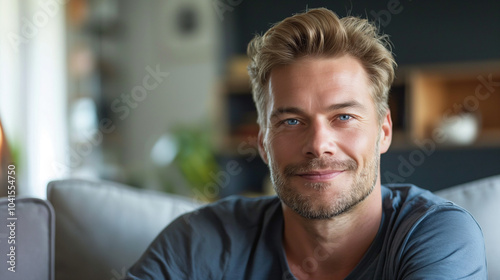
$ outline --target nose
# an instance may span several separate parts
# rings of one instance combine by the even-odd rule
[[[324,156],[331,156],[335,154],[337,147],[335,143],[335,132],[328,121],[324,120],[314,120],[309,127],[305,139],[305,143],[303,147],[303,153],[306,157],[317,158]]]

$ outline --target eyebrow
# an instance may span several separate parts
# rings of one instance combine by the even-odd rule
[[[290,114],[305,115],[305,112],[301,109],[297,107],[280,107],[273,111],[270,116],[271,120],[273,118],[279,117],[281,115],[286,114]],[[346,102],[330,105],[327,109],[328,112],[334,111],[347,108],[356,108],[365,109],[365,106],[364,106],[360,103],[356,101],[349,101],[347,102]]]

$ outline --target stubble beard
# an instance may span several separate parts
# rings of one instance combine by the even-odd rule
[[[378,177],[378,171],[380,160],[378,140],[377,142],[374,156],[363,169],[358,171],[358,164],[352,159],[341,161],[328,158],[315,158],[303,163],[297,164],[287,165],[282,173],[274,161],[271,161],[270,167],[271,177],[276,193],[282,202],[301,216],[307,219],[330,219],[347,212],[364,200],[372,193],[376,184]],[[340,193],[328,204],[322,205],[317,202],[314,197],[303,194],[295,188],[291,186],[291,180],[294,174],[310,171],[316,169],[346,170],[344,172],[354,173],[354,178],[352,184],[347,189]],[[305,187],[309,187],[321,193],[326,192],[331,188],[335,188],[335,184],[342,183],[322,182],[315,183],[306,183]]]

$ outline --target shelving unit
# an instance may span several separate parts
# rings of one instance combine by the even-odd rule
[[[438,148],[454,147],[441,139],[445,137],[440,129],[440,124],[453,116],[466,112],[476,115],[478,119],[478,138],[467,147],[500,147],[500,61],[488,61],[469,63],[455,63],[435,65],[415,65],[402,67],[397,70],[396,79],[390,92],[389,101],[393,123],[393,140],[392,149],[411,149],[415,147],[417,142],[434,141]],[[246,68],[249,60],[245,57],[236,57],[228,63],[228,75],[223,88],[222,103],[226,113],[222,115],[226,124],[222,146],[227,151],[235,150],[237,145],[249,137],[257,137],[258,127],[256,123],[257,114],[252,100],[250,84]]]
[[[249,146],[255,146],[259,128],[257,121],[257,112],[252,98],[250,81],[247,71],[247,66],[250,60],[245,56],[236,56],[231,59],[227,65],[227,75],[222,84],[219,100],[220,107],[223,111],[218,115],[220,126],[218,141],[219,145],[218,149],[221,153],[230,155],[237,153],[238,149],[242,145]]]
[[[484,62],[482,63],[469,63],[416,67],[411,70],[407,76],[409,87],[411,128],[409,132],[412,139],[434,139],[438,133],[440,124],[450,118],[464,112],[476,115],[479,123],[477,139],[473,142],[471,146],[500,146],[500,62]]]

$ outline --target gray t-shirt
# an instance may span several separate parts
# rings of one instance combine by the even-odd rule
[[[231,197],[203,207],[198,210],[179,217],[162,231],[140,259],[128,272],[126,279],[295,279],[288,266],[282,244],[283,228],[283,215],[280,201],[276,196],[260,198]],[[379,231],[364,257],[346,279],[487,279],[484,241],[480,227],[471,215],[460,207],[429,192],[411,185],[394,184],[382,187],[383,213]],[[307,259],[304,263],[304,270],[312,269],[324,259],[319,255]]]

